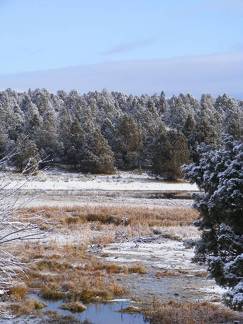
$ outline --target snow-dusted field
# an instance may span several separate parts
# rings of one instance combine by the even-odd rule
[[[196,191],[198,190],[196,185],[187,183],[172,183],[163,181],[150,176],[146,173],[138,174],[130,172],[119,172],[114,175],[87,175],[80,173],[68,173],[51,170],[53,171],[40,172],[37,176],[33,176],[27,181],[25,177],[20,174],[12,173],[8,173],[6,178],[6,173],[0,173],[0,177],[4,177],[8,188],[12,188],[15,186],[21,186],[21,189],[32,190],[51,190],[55,191],[66,190],[70,191],[73,190],[91,190],[98,191],[96,190],[113,191]]]
[[[155,234],[154,229],[142,236],[147,227],[143,228],[139,225],[132,228],[124,226],[116,227],[110,224],[99,226],[87,222],[73,227],[53,228],[40,244],[51,244],[58,247],[87,245],[88,253],[98,258],[104,262],[118,263],[127,265],[136,264],[145,266],[147,273],[141,276],[135,273],[123,277],[123,285],[128,288],[133,298],[148,301],[155,297],[165,302],[169,300],[186,301],[219,301],[224,290],[218,287],[213,280],[206,278],[206,267],[197,265],[191,262],[194,253],[192,245],[186,245],[187,241],[197,240],[200,236],[197,228],[193,226],[180,226],[155,228],[159,233]],[[158,208],[181,207],[191,207],[193,201],[188,198],[192,192],[199,191],[196,186],[185,182],[169,183],[151,176],[145,173],[140,174],[128,172],[120,172],[114,175],[86,175],[78,173],[69,173],[52,170],[40,173],[36,176],[27,179],[22,175],[11,172],[5,173],[0,173],[1,191],[4,195],[4,190],[19,189],[21,202],[23,207],[38,206],[53,206],[57,207],[70,206],[129,206]],[[166,192],[174,192],[177,198],[170,199],[162,195]],[[79,259],[74,265],[80,266]],[[33,193],[33,199],[28,199]]]
[[[171,183],[161,180],[144,173],[139,174],[134,172],[119,172],[114,175],[93,175],[78,173],[62,172],[58,170],[50,170],[46,171],[41,171],[38,175],[27,178],[20,174],[11,172],[0,172],[0,178],[1,188],[9,190],[19,188],[21,195],[20,201],[28,206],[41,206],[45,205],[52,206],[64,206],[101,205],[105,206],[124,205],[155,207],[175,207],[179,206],[186,207],[190,207],[193,202],[189,199],[182,199],[182,196],[177,199],[167,199],[163,194],[172,192],[178,195],[187,195],[198,190],[197,186],[184,182]],[[24,202],[24,193],[27,193],[28,200]],[[33,199],[28,198],[32,195]]]
[[[196,264],[191,261],[194,255],[193,248],[187,247],[184,243],[184,239],[191,238],[199,238],[199,233],[195,227],[191,226],[185,226],[183,227],[168,227],[162,231],[162,236],[154,237],[141,237],[125,242],[115,243],[108,245],[102,249],[101,254],[105,255],[105,259],[109,261],[125,264],[130,263],[137,263],[145,265],[151,271],[151,275],[140,278],[139,282],[128,279],[127,283],[137,296],[154,294],[164,300],[172,299],[192,301],[219,301],[226,290],[216,285],[214,280],[208,278],[200,274],[206,273],[206,266]],[[152,275],[153,271],[160,273],[177,273],[174,275],[165,275],[158,278]],[[163,237],[163,234],[169,234],[176,235],[179,240],[174,240],[167,237]]]
[[[121,235],[121,241],[109,244],[93,244],[89,245],[89,253],[98,257],[103,261],[125,265],[144,265],[147,270],[147,274],[143,276],[123,276],[123,282],[137,299],[150,300],[151,296],[155,296],[164,301],[170,300],[191,301],[215,301],[219,302],[225,290],[216,285],[214,280],[207,278],[205,265],[199,265],[191,261],[194,255],[194,248],[186,245],[187,240],[195,240],[199,238],[200,234],[196,227],[192,226],[177,226],[160,228],[161,234],[148,236],[136,236],[133,238],[125,238]],[[100,230],[91,229],[87,223],[81,230],[75,230],[64,232],[54,232],[43,242],[53,243],[59,246],[79,245],[84,244],[100,237],[110,237],[112,242],[114,239],[114,234],[111,228],[104,228]],[[167,273],[168,270],[169,275],[156,276],[156,273]],[[80,266],[79,262],[75,265]]]

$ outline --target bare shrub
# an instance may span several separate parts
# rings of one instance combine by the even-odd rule
[[[19,274],[24,272],[25,266],[23,262],[22,262],[11,253],[9,252],[10,248],[6,246],[12,245],[17,241],[25,241],[43,238],[43,233],[40,229],[36,215],[32,214],[28,219],[22,216],[19,220],[17,209],[20,205],[19,198],[21,194],[21,189],[24,184],[29,181],[35,171],[32,164],[27,162],[23,171],[26,174],[25,179],[22,183],[18,185],[12,181],[9,180],[7,173],[1,173],[0,180],[0,289],[3,291],[7,290],[12,284]],[[5,164],[7,160],[12,158],[17,153],[12,153],[8,156],[0,161],[0,168]]]

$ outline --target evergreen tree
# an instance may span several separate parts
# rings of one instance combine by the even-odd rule
[[[120,120],[117,127],[115,150],[116,161],[119,168],[126,169],[132,169],[140,167],[140,155],[142,148],[142,139],[141,132],[138,125],[132,117],[125,115]]]
[[[189,139],[193,133],[195,128],[196,124],[195,120],[191,114],[188,115],[183,128],[182,131],[186,138]]]
[[[200,148],[200,160],[196,163],[190,165],[185,168],[185,173],[186,179],[196,183],[204,193],[196,196],[195,207],[200,211],[200,220],[198,223],[202,232],[202,237],[197,247],[196,252],[195,260],[202,262],[207,261],[209,266],[209,270],[218,284],[232,288],[225,296],[226,303],[235,309],[243,309],[243,206],[243,143],[234,141],[232,138],[226,138],[224,147],[216,150],[204,145]]]
[[[216,110],[220,113],[222,120],[222,121],[224,132],[232,136],[236,139],[239,139],[241,134],[240,133],[240,108],[236,100],[227,96],[225,93],[223,96],[219,96],[216,100],[215,105]]]
[[[17,143],[17,149],[13,159],[14,160],[14,164],[19,171],[25,173],[33,173],[38,171],[40,159],[38,149],[35,143],[27,137],[26,137],[22,135],[18,138]]]
[[[80,163],[83,157],[84,151],[83,153],[84,147],[84,132],[77,118],[70,124],[70,129],[66,129],[66,137],[64,140],[64,151],[65,161],[69,164],[73,165],[75,169],[80,169]],[[68,127],[68,125],[65,126]]]
[[[159,135],[154,147],[154,152],[153,163],[152,168],[153,172],[169,180],[174,180],[182,176],[181,170],[181,166],[189,161],[189,153],[187,141],[183,134],[173,130],[166,132],[163,130]]]
[[[188,94],[176,96],[167,99],[163,92],[159,95],[144,95],[138,96],[128,95],[118,92],[96,91],[81,95],[75,89],[66,94],[63,90],[54,95],[43,88],[21,93],[8,89],[0,92],[0,117],[1,141],[0,153],[6,152],[17,143],[18,138],[22,135],[27,136],[37,145],[41,158],[51,159],[56,163],[65,163],[75,167],[79,162],[83,154],[83,146],[89,132],[91,139],[95,130],[100,130],[115,156],[115,164],[119,169],[151,168],[154,151],[154,143],[160,128],[172,128],[183,133],[188,142],[191,157],[195,162],[199,157],[196,150],[198,145],[204,142],[216,147],[220,145],[220,140],[223,133],[231,134],[236,139],[242,138],[243,110],[243,104],[225,95],[219,97],[215,100],[209,95],[203,95],[200,102]],[[72,133],[76,131],[71,129],[72,125],[76,120],[79,125],[82,139],[76,141]]]
[[[85,172],[98,173],[109,174],[113,173],[115,169],[114,166],[114,156],[112,151],[110,147],[105,139],[99,129],[94,129],[93,131],[91,130],[89,134],[86,134],[85,141],[82,159],[80,162],[80,169]]]

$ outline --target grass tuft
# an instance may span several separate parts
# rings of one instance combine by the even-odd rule
[[[66,262],[58,262],[54,260],[42,260],[36,263],[36,268],[41,271],[45,270],[56,271],[64,271],[68,269],[71,269],[72,267],[73,266]]]
[[[142,265],[136,264],[138,265],[134,265],[128,268],[128,272],[131,273],[135,273],[140,274],[142,275],[147,273],[147,272],[146,268]]]
[[[61,306],[62,309],[71,311],[72,312],[76,312],[80,313],[86,310],[86,305],[85,307],[82,303],[78,302],[69,302],[71,303],[66,303]]]
[[[28,291],[26,287],[22,286],[17,286],[15,287],[11,287],[9,290],[8,294],[9,294],[11,299],[13,300],[17,300],[17,301],[21,300],[26,296],[27,292]]]
[[[65,293],[59,290],[55,287],[43,287],[40,292],[41,297],[48,300],[60,300],[65,298]]]
[[[24,303],[20,304],[12,304],[10,307],[11,311],[17,315],[19,316],[24,315],[35,313],[43,309],[43,308],[47,306],[45,304],[33,299],[26,299]]]
[[[145,312],[145,316],[150,324],[196,324],[200,323],[204,324],[217,323],[226,323],[230,322],[235,319],[237,319],[235,314],[230,310],[224,307],[206,302],[191,303],[189,302],[182,303],[171,301],[167,303],[160,303],[154,302]]]

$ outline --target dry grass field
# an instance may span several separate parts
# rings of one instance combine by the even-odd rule
[[[194,209],[190,208],[176,207],[158,208],[124,207],[104,207],[96,206],[98,207],[85,206],[83,207],[69,207],[63,208],[47,207],[23,209],[19,211],[20,217],[23,217],[37,215],[41,215],[42,220],[47,221],[49,220],[52,227],[54,225],[60,227],[67,226],[76,226],[88,222],[96,222],[100,224],[128,225],[133,226],[138,225],[151,227],[152,226],[178,226],[189,225],[196,219],[198,214]]]
[[[58,313],[46,314],[45,309],[45,303],[32,296],[40,296],[45,302],[62,300],[62,308],[71,310],[73,312],[86,304],[104,302],[120,297],[132,298],[130,291],[123,283],[123,278],[136,274],[136,280],[148,273],[148,269],[141,263],[121,264],[107,261],[89,252],[89,247],[93,244],[104,245],[141,235],[153,235],[154,230],[167,230],[171,239],[179,239],[173,232],[175,228],[181,228],[181,235],[187,237],[191,222],[198,217],[197,212],[189,208],[164,208],[144,209],[132,207],[94,207],[54,208],[46,207],[24,209],[18,210],[18,217],[25,221],[35,217],[41,228],[47,232],[46,236],[42,241],[17,243],[9,248],[25,265],[25,273],[20,275],[20,280],[14,283],[10,289],[6,298],[9,311],[16,316],[33,316],[40,319],[43,315],[58,319],[61,324]],[[218,318],[223,321],[234,318],[230,311],[226,311],[224,308],[207,303],[200,304],[188,303],[179,304],[167,303],[154,302],[147,306],[141,298],[139,302],[143,305],[140,310],[152,324],[163,323],[180,323],[184,324],[199,323],[211,323]],[[182,274],[172,270],[170,271],[156,271],[157,278],[168,276],[172,277]],[[200,276],[205,276],[205,272],[201,272]]]

